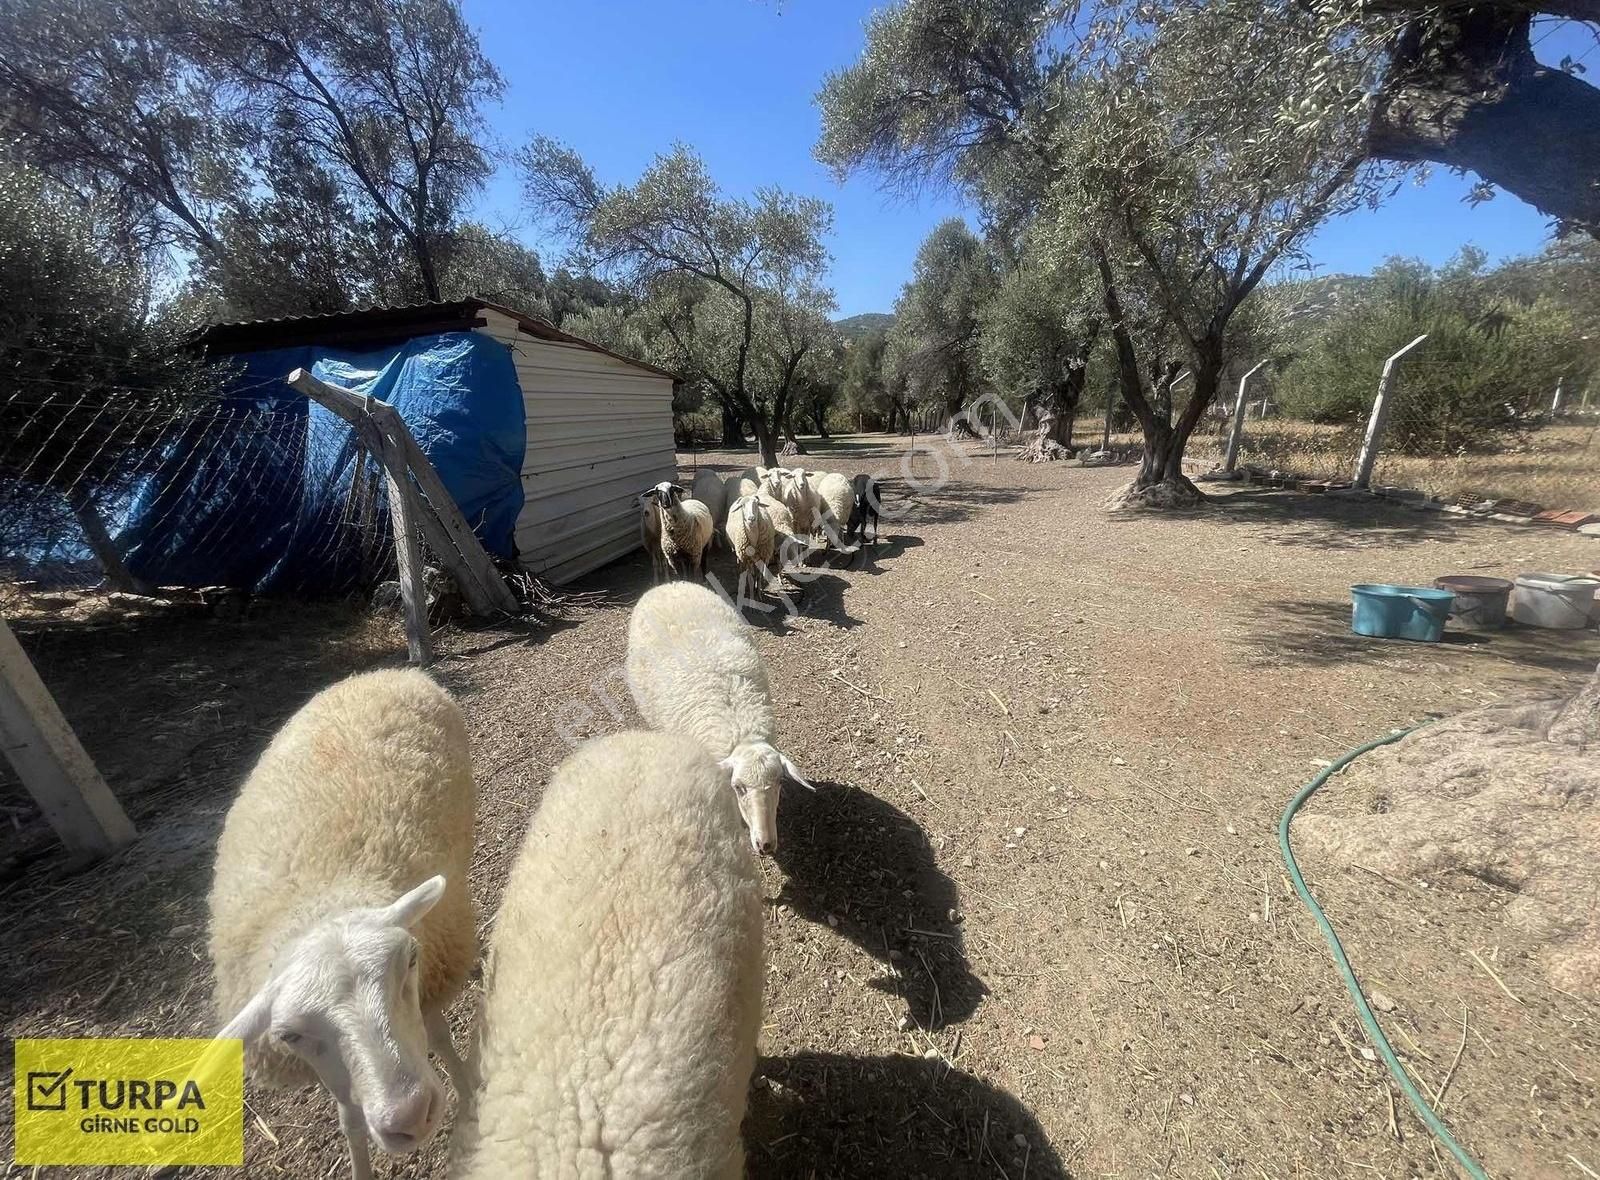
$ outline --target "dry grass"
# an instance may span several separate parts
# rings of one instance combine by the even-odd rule
[[[1572,508],[1600,511],[1600,419],[1567,422],[1538,429],[1498,450],[1472,452],[1454,456],[1420,456],[1381,452],[1374,471],[1374,482],[1418,489],[1446,499],[1466,494],[1489,498],[1516,498],[1551,508]],[[1361,441],[1360,430],[1276,418],[1247,420],[1240,452],[1240,463],[1283,470],[1306,477],[1349,480],[1353,476]],[[1192,439],[1188,454],[1195,459],[1220,458],[1226,446],[1226,431],[1208,424]],[[1080,444],[1098,445],[1103,423],[1079,418],[1073,434]],[[1138,432],[1113,433],[1112,446],[1136,448],[1142,444]]]

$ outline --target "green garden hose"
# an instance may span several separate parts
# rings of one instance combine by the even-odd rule
[[[1353,749],[1322,770],[1292,798],[1282,816],[1278,827],[1281,853],[1299,897],[1311,911],[1326,940],[1367,1033],[1394,1079],[1418,1115],[1473,1180],[1487,1180],[1487,1173],[1454,1138],[1445,1124],[1420,1093],[1399,1061],[1369,1005],[1338,937],[1324,912],[1307,887],[1292,851],[1289,834],[1292,820],[1305,801],[1331,777],[1362,755],[1377,747],[1394,742],[1414,731],[1407,729],[1392,732]]]

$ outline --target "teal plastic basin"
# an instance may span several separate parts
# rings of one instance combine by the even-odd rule
[[[1385,638],[1395,638],[1435,643],[1440,640],[1455,597],[1452,592],[1428,587],[1417,587],[1383,584],[1357,584],[1352,587],[1352,631],[1358,635]]]

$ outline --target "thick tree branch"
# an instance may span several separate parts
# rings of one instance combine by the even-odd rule
[[[1475,6],[1452,18],[1422,18],[1407,27],[1395,42],[1389,74],[1379,95],[1370,126],[1370,155],[1403,161],[1430,161],[1468,170],[1514,194],[1548,214],[1600,235],[1600,89],[1536,61],[1528,37],[1533,10],[1516,3]],[[1540,4],[1538,11],[1600,21],[1600,0],[1569,0],[1564,4]]]

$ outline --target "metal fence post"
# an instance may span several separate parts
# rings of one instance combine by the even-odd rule
[[[1249,380],[1253,375],[1268,363],[1269,358],[1263,360],[1244,374],[1239,382],[1237,398],[1233,411],[1231,429],[1225,453],[1224,471],[1230,475],[1235,471],[1242,434],[1246,408],[1246,387]]]
[[[1416,338],[1388,358],[1383,368],[1357,464],[1354,482],[1355,488],[1366,489],[1370,487],[1372,472],[1381,443],[1382,434],[1388,414],[1395,367],[1399,359],[1428,338],[1426,333]]]

